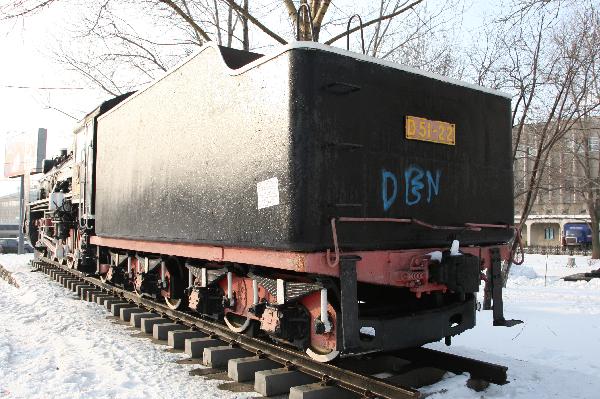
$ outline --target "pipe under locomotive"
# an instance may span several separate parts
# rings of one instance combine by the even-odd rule
[[[40,184],[41,200],[28,204],[26,228],[38,254],[94,275],[110,283],[165,302],[172,308],[188,308],[203,316],[224,321],[233,331],[264,335],[304,351],[319,361],[330,361],[338,356],[408,348],[451,337],[475,326],[476,294],[487,270],[510,258],[508,243],[513,237],[510,99],[503,94],[314,43],[289,44],[268,57],[211,44],[142,91],[109,100],[84,118],[75,130],[72,151],[46,163]]]

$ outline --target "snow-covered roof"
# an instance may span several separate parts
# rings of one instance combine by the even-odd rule
[[[310,49],[324,51],[354,58],[358,60],[369,62],[427,77],[452,84],[508,98],[512,97],[508,94],[498,90],[492,89],[451,78],[438,74],[422,70],[397,63],[362,54],[319,43],[307,41],[299,41],[290,43],[279,48],[271,55],[266,55],[266,57],[273,57],[291,49]]]
[[[362,61],[373,63],[427,77],[440,81],[507,98],[511,98],[510,94],[497,90],[488,88],[447,77],[434,73],[425,71],[397,63],[384,60],[374,57],[315,42],[307,41],[295,41],[282,46],[278,47],[273,51],[237,69],[231,69],[221,57],[224,68],[230,75],[236,75],[241,74],[279,56],[284,53],[294,49],[301,49],[327,52],[349,57]],[[148,87],[161,80],[178,69],[183,65],[203,52],[210,48],[220,52],[219,47],[216,43],[211,41],[204,45],[197,51],[184,59],[164,75],[153,82],[149,83]],[[134,97],[145,89],[131,96]]]

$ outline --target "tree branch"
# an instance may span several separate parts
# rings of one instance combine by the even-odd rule
[[[297,10],[292,0],[283,0],[284,5],[285,5],[288,12],[290,18],[295,27],[296,24],[297,16]]]
[[[362,26],[363,30],[366,27],[381,21],[389,19],[401,14],[413,8],[417,5],[423,2],[425,0],[417,0],[401,9],[390,14],[376,18],[363,24]],[[332,38],[324,42],[325,44],[330,45],[336,41],[344,37],[361,29],[361,26],[357,26]]]
[[[191,16],[186,13],[176,4],[171,0],[158,0],[171,8],[187,22],[194,29],[196,33],[200,34],[205,41],[211,41],[211,40],[207,33],[193,20]]]
[[[187,15],[191,16],[192,15],[187,2],[186,0],[182,0],[184,1],[182,3],[185,8]],[[200,36],[200,33],[195,29],[194,28],[194,33],[198,42],[201,46],[202,43],[202,40]]]
[[[11,14],[7,15],[3,18],[1,19],[11,19],[21,17],[35,12],[49,5],[55,1],[57,0],[45,0],[40,3],[15,14]],[[10,6],[5,6],[1,8],[7,8]],[[17,6],[20,4],[15,4],[17,5],[13,5],[13,6]],[[21,4],[22,6],[22,2],[18,2]]]
[[[313,17],[313,24],[316,31],[319,31],[320,28],[325,15],[329,6],[331,2],[331,0],[323,0],[317,5],[319,5],[317,10],[315,12],[314,10],[315,14]]]
[[[285,45],[288,42],[274,32],[269,29],[249,13],[232,0],[223,0],[233,9],[239,14],[244,16],[256,26],[265,33],[280,43]]]

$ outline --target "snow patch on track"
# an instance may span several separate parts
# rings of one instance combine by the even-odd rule
[[[105,310],[97,305],[78,300],[75,295],[54,283],[41,273],[32,273],[28,263],[30,256],[0,255],[0,262],[19,280],[20,290],[0,279],[0,398],[196,398],[244,398],[256,396],[251,393],[241,394],[218,390],[217,385],[221,382],[188,376],[187,371],[196,366],[178,365],[172,362],[186,355],[168,353],[148,340],[130,337],[132,330],[109,321]],[[453,346],[447,348],[441,342],[427,345],[432,348],[507,366],[510,383],[503,386],[491,385],[485,392],[477,393],[465,387],[468,376],[449,373],[438,383],[421,390],[432,398],[520,398],[531,399],[555,397],[584,398],[598,398],[600,386],[600,279],[584,282],[566,282],[560,279],[565,275],[584,272],[599,267],[584,257],[576,257],[576,268],[566,268],[568,256],[527,255],[524,266],[514,266],[505,294],[505,311],[507,318],[523,319],[525,323],[512,328],[493,327],[490,311],[478,312],[478,327],[453,338]]]
[[[126,326],[113,323],[106,319],[107,312],[98,305],[78,300],[76,295],[53,282],[44,273],[33,273],[28,263],[32,255],[0,255],[0,263],[13,273],[21,285],[19,290],[0,279],[0,398],[176,398],[244,398],[256,395],[249,393],[240,394],[216,389],[221,382],[188,376],[188,371],[197,366],[181,365],[173,363],[186,355],[169,353],[146,339],[135,338],[130,335],[133,331]]]
[[[570,274],[586,272],[599,266],[589,262],[589,257],[576,256],[576,268],[566,267],[568,255],[527,255],[523,266],[513,265],[507,287],[504,292],[505,316],[510,319],[521,319],[524,323],[511,328],[492,326],[492,316],[490,311],[477,312],[477,327],[454,338],[451,348],[439,343],[427,345],[432,348],[507,366],[510,383],[503,386],[491,385],[485,392],[477,394],[464,386],[468,376],[455,376],[449,372],[446,379],[422,391],[433,394],[430,398],[516,398],[530,399],[559,397],[580,398],[598,398],[600,390],[600,291],[600,278],[586,282],[565,282],[561,278]]]

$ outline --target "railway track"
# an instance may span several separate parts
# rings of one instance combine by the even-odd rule
[[[102,282],[98,279],[44,258],[32,261],[32,267],[49,275],[55,280],[74,291],[83,299],[104,305],[112,314],[140,329],[150,337],[166,342],[176,349],[184,349],[191,357],[186,363],[204,364],[210,368],[193,370],[189,373],[195,375],[226,374],[234,381],[251,387],[264,396],[287,394],[293,399],[306,398],[417,398],[424,397],[417,388],[435,383],[447,371],[455,373],[470,373],[469,387],[477,390],[483,389],[491,383],[507,384],[507,367],[424,348],[418,348],[358,358],[342,359],[335,364],[318,363],[301,353],[246,335],[235,333],[219,323],[201,318],[189,312],[173,310],[162,304],[136,294]],[[254,381],[254,386],[247,384]]]
[[[11,272],[4,268],[4,266],[0,265],[0,278],[1,278],[17,288],[19,288],[19,285],[14,277],[13,277]]]

